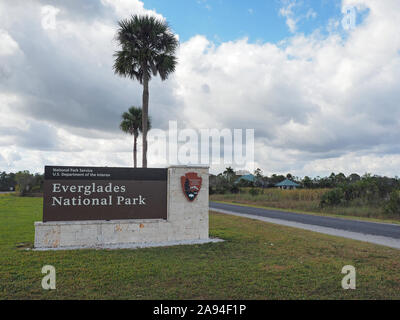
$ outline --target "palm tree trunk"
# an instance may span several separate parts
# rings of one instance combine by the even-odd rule
[[[148,87],[149,81],[146,75],[145,74],[143,81],[143,86],[142,107],[142,135],[143,141],[142,146],[143,150],[142,155],[142,166],[143,168],[147,168],[147,139],[148,125],[147,127],[148,121],[148,111],[149,95],[149,91]]]
[[[134,168],[137,168],[137,137],[138,139],[137,135],[134,135],[134,141],[133,152],[133,156]]]

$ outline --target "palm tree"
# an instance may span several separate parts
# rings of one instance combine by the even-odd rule
[[[143,156],[142,166],[147,168],[147,135],[148,129],[147,125],[149,96],[149,82],[152,76],[156,76],[159,74],[162,80],[166,80],[171,73],[175,71],[177,60],[174,55],[179,42],[168,26],[167,22],[158,19],[152,16],[146,16],[134,15],[129,19],[124,19],[118,22],[119,27],[116,38],[122,48],[114,54],[115,60],[113,67],[115,74],[137,80],[143,85],[142,104]]]
[[[137,168],[137,139],[139,135],[139,132],[142,132],[142,110],[134,106],[129,108],[128,112],[124,112],[122,115],[122,120],[120,124],[120,128],[123,132],[128,133],[134,136],[133,154],[133,158],[134,168]],[[149,131],[151,128],[151,122],[149,117],[146,125]]]
[[[222,173],[225,175],[233,175],[235,173],[232,167],[227,167],[225,171]]]
[[[230,181],[231,183],[231,181],[235,174],[234,169],[231,167],[227,167],[225,171],[223,173],[227,179],[229,183]]]

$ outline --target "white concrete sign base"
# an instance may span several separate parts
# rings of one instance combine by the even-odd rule
[[[209,178],[208,167],[175,166],[168,168],[167,195],[168,216],[167,220],[158,219],[150,220],[128,220],[94,221],[43,222],[35,222],[35,249],[41,250],[48,249],[99,248],[131,248],[149,246],[216,242],[209,238],[209,221],[208,217],[209,203]],[[187,200],[182,190],[181,179],[187,172],[196,172],[202,179],[201,189],[195,200],[191,202]]]

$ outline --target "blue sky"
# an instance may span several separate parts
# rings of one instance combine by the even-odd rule
[[[292,35],[286,23],[286,17],[280,14],[280,9],[288,5],[290,1],[274,0],[252,0],[248,1],[228,0],[170,0],[166,1],[154,0],[145,0],[144,4],[146,9],[153,9],[165,16],[173,28],[180,36],[181,40],[185,41],[197,34],[205,35],[208,39],[218,42],[223,42],[248,37],[250,42],[260,41],[265,42],[277,42]],[[299,19],[297,32],[308,34],[319,28],[324,33],[330,18],[340,19],[341,15],[340,9],[341,5],[341,0],[298,0],[292,8],[295,19]]]

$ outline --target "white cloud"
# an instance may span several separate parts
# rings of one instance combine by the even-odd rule
[[[287,6],[282,7],[279,12],[281,16],[282,16],[286,18],[286,24],[288,25],[290,32],[295,33],[297,29],[297,25],[296,25],[298,21],[299,20],[294,17],[295,15],[293,11],[293,8],[297,5],[296,0],[292,0],[294,1],[285,1],[286,5]]]
[[[19,47],[17,42],[11,37],[7,31],[3,30],[0,27],[0,56],[5,56],[14,54],[18,49]]]
[[[311,8],[307,11],[306,16],[307,19],[313,18],[316,18],[317,17],[317,13]]]
[[[295,11],[302,6],[302,3],[295,0],[282,0],[283,5],[284,5],[279,11],[280,16],[282,16],[286,18],[286,23],[291,33],[296,33],[297,29],[298,29],[297,25],[301,20],[306,19],[313,19],[317,17],[317,13],[311,8],[307,9],[309,10],[304,14],[299,14]]]
[[[134,14],[145,14],[152,15],[162,20],[166,19],[160,14],[159,14],[154,10],[149,10],[144,8],[144,2],[137,0],[101,0],[101,3],[106,6],[108,6],[114,9],[119,19],[120,18],[128,18]]]
[[[210,11],[212,10],[212,8],[210,4],[209,5],[208,0],[197,0],[197,3],[202,6],[206,9]]]
[[[383,173],[390,171],[395,174],[395,166],[388,165],[388,159],[399,158],[400,144],[400,111],[398,104],[400,93],[397,89],[400,78],[400,40],[396,27],[399,16],[400,3],[393,1],[379,4],[364,0],[363,5],[370,7],[371,13],[363,25],[352,31],[345,41],[336,32],[325,38],[316,33],[310,36],[298,35],[277,46],[273,44],[250,44],[246,39],[223,43],[218,47],[200,35],[181,45],[179,68],[176,74],[176,80],[180,85],[178,93],[186,106],[184,115],[190,125],[224,127],[248,127],[255,128],[261,144],[256,150],[256,160],[265,169],[273,168],[307,174],[311,172],[335,170],[335,159],[344,159],[342,169],[355,170],[352,159],[359,164],[358,173],[374,168],[374,172]],[[209,87],[209,93],[203,91],[204,83]],[[314,162],[320,164],[313,169],[309,164]],[[384,157],[381,153],[389,153],[394,155]],[[372,164],[366,165],[369,158]],[[357,161],[362,156],[363,162]],[[385,30],[386,37],[381,36]]]

